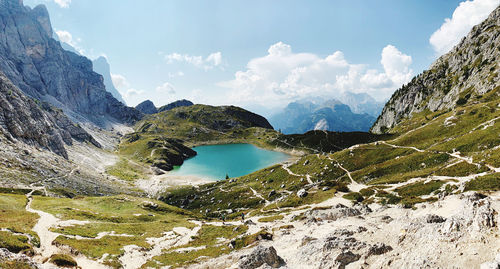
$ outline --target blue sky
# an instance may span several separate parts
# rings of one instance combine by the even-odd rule
[[[61,37],[91,59],[104,54],[110,62],[115,84],[130,106],[149,98],[158,106],[180,98],[187,98],[199,103],[241,105],[247,107],[279,107],[291,101],[308,96],[335,96],[344,91],[365,92],[380,100],[388,98],[397,87],[426,68],[441,54],[446,51],[470,29],[499,4],[500,0],[476,0],[463,2],[459,0],[413,0],[349,1],[319,0],[315,1],[281,0],[254,0],[250,1],[228,0],[197,1],[193,0],[171,1],[163,0],[25,0],[25,5],[45,4],[49,10],[53,27]],[[436,37],[431,45],[430,38],[434,33]],[[435,34],[441,28],[441,33]]]

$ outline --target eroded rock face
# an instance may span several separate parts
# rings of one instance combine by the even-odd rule
[[[72,145],[72,139],[80,141],[86,141],[90,142],[96,146],[100,147],[99,143],[83,129],[69,120],[64,113],[46,104],[38,103],[27,97],[16,87],[0,72],[0,132],[11,141],[21,141],[31,145],[46,148],[66,158],[69,158],[64,145]]]
[[[355,237],[359,232],[359,230],[351,230],[342,228],[335,230],[325,237],[321,239],[313,238],[307,236],[303,238],[298,254],[304,262],[310,266],[316,263],[318,268],[344,268],[348,265],[359,260],[364,257],[365,258],[375,255],[381,255],[386,253],[392,251],[392,247],[382,243],[370,244],[360,240]]]
[[[94,72],[92,68],[92,62],[86,58],[64,50],[58,42],[52,38],[52,30],[46,6],[40,5],[32,9],[23,6],[22,1],[16,0],[0,0],[0,19],[0,70],[18,87],[27,95],[36,99],[48,102],[58,107],[75,112],[98,124],[105,124],[110,117],[122,122],[133,122],[141,118],[141,113],[134,109],[127,107],[117,100],[105,89],[102,76]]]
[[[308,220],[309,219],[314,219],[322,221],[328,220],[335,221],[339,219],[348,217],[357,216],[361,215],[362,213],[359,209],[352,207],[348,207],[344,205],[340,204],[337,204],[336,206],[330,209],[326,210],[312,210],[307,213]]]
[[[239,267],[237,268],[244,269],[253,269],[258,268],[264,265],[269,266],[273,268],[278,268],[285,264],[284,260],[278,256],[276,250],[272,247],[266,247],[258,246],[251,254],[242,256],[240,259]]]
[[[490,14],[488,19],[473,28],[469,34],[451,51],[438,59],[429,70],[417,76],[409,83],[396,91],[384,108],[381,114],[371,130],[375,133],[384,133],[393,127],[404,118],[427,109],[434,111],[451,108],[465,103],[494,89],[500,85],[500,77],[495,71],[500,53],[498,49],[500,45],[500,6]]]

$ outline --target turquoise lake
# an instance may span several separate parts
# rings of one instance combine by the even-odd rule
[[[207,179],[218,180],[225,179],[226,173],[231,177],[238,177],[249,174],[261,169],[284,161],[291,157],[284,153],[262,149],[250,144],[225,144],[223,145],[211,145],[201,146],[193,148],[198,154],[194,157],[186,160],[182,166],[173,168],[175,169],[168,173],[172,175],[189,176],[194,176]]]

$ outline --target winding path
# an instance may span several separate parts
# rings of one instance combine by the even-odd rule
[[[71,255],[80,267],[85,268],[94,268],[98,269],[102,268],[104,269],[109,267],[103,265],[97,261],[91,260],[82,255],[75,256],[62,249],[59,248],[52,243],[60,234],[50,231],[50,228],[59,226],[62,221],[51,214],[40,210],[34,210],[31,206],[33,200],[32,193],[38,189],[34,189],[26,195],[27,198],[26,211],[39,215],[40,217],[38,221],[32,230],[37,233],[40,240],[40,247],[35,249],[36,254],[34,260],[42,266],[41,268],[54,268],[54,266],[48,263],[49,258],[54,254],[63,253]]]
[[[367,188],[368,186],[364,184],[361,184],[355,181],[352,177],[350,171],[349,171],[345,168],[336,160],[331,157],[332,156],[327,155],[327,158],[332,161],[336,163],[339,168],[346,172],[347,175],[351,181],[351,184],[348,185],[348,187],[351,191],[358,192],[362,189]]]
[[[309,174],[304,175],[300,175],[295,173],[289,169],[289,166],[292,164],[287,164],[283,163],[282,166],[283,169],[288,173],[293,176],[301,177],[305,177],[309,184],[314,184]]]

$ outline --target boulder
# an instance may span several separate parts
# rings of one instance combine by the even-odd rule
[[[433,214],[429,214],[424,217],[424,221],[427,223],[442,223],[446,221],[446,218],[444,218],[440,216]]]
[[[251,254],[240,257],[239,267],[237,268],[244,269],[253,269],[258,268],[264,265],[269,266],[273,268],[279,268],[285,264],[284,260],[279,256],[278,256],[276,251],[273,246],[267,247],[257,246]]]
[[[394,249],[390,246],[386,245],[382,243],[377,243],[374,245],[370,246],[366,254],[367,257],[374,255],[381,255],[393,250]]]
[[[308,192],[304,189],[302,189],[298,191],[297,194],[298,197],[303,198],[307,196],[308,194]]]

